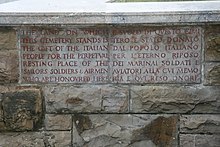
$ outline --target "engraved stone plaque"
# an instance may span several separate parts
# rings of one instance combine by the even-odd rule
[[[20,82],[23,83],[138,83],[200,83],[201,79],[201,61],[202,39],[202,31],[200,27],[189,26],[185,27],[167,27],[125,26],[121,27],[117,26],[97,26],[95,27],[50,27],[46,28],[40,27],[26,27],[22,28],[18,31],[20,54]]]

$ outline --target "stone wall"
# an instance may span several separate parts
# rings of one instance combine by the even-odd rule
[[[70,146],[83,146],[87,147],[108,146],[123,147],[121,146],[138,147],[200,147],[218,147],[220,144],[220,25],[201,26],[204,31],[202,53],[202,74],[201,83],[195,84],[116,84],[30,84],[23,84],[19,82],[19,54],[16,31],[19,27],[0,27],[0,132],[0,146],[5,147],[11,147],[32,146],[36,147],[47,146],[63,147]]]

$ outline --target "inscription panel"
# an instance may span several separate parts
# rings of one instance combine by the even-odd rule
[[[23,83],[200,83],[201,77],[201,61],[202,39],[202,31],[200,27],[140,27],[134,27],[128,26],[126,27],[100,27],[52,28],[30,27],[21,28],[18,32],[20,52],[20,81]]]

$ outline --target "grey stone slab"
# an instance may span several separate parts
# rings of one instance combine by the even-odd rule
[[[44,123],[46,131],[47,130],[51,130],[55,131],[56,130],[62,131],[63,130],[71,130],[72,126],[72,116],[70,115],[62,115],[50,114],[46,114],[45,117]]]
[[[148,2],[142,3],[110,3],[109,0],[88,0],[80,1],[76,3],[71,3],[71,0],[64,0],[62,4],[60,4],[60,1],[56,0],[49,0],[45,2],[41,0],[29,2],[22,0],[13,2],[0,5],[1,10],[0,12],[34,12],[42,12],[40,13],[47,12],[91,12],[102,12],[111,13],[116,12],[114,13],[127,12],[174,12],[181,11],[179,12],[200,11],[215,11],[219,10],[218,1],[214,1],[210,2],[209,1],[199,2],[187,2],[159,3],[161,2],[155,3]],[[31,8],[29,4],[34,4]],[[126,8],[131,8],[129,9]]]
[[[31,147],[29,146],[36,147],[48,146],[59,147],[64,147],[71,146],[71,132],[69,131],[57,131],[59,132],[53,131],[46,131],[44,132],[33,132],[15,133],[1,133],[0,136],[0,146],[5,147],[22,147],[20,146]]]
[[[206,63],[204,66],[204,85],[212,85],[212,86],[216,85],[220,85],[220,63],[216,62],[211,62],[213,63]]]
[[[220,17],[219,12],[194,12],[190,13],[184,12],[172,13],[149,13],[145,12],[141,13],[114,13],[106,14],[102,12],[98,13],[87,14],[85,13],[60,13],[52,14],[54,13],[43,14],[23,13],[19,13],[11,15],[11,13],[4,13],[0,14],[0,25],[9,25],[14,26],[23,24],[27,25],[28,23],[29,25],[36,24],[40,25],[45,24],[56,24],[60,25],[67,24],[103,24],[138,24],[142,23],[147,24],[160,25],[161,23],[166,24],[184,24],[188,23],[189,24],[194,23],[194,24],[211,23],[215,22],[216,23],[220,21]]]
[[[107,115],[102,114],[86,115],[79,114],[73,116],[74,123],[73,124],[73,146],[101,146],[124,147],[142,147],[143,145],[153,147],[160,146],[164,146],[177,147],[177,117],[174,115],[137,115],[125,114],[121,115],[115,114],[105,114]]]
[[[220,107],[220,92],[219,87],[215,87],[209,86],[205,87],[187,86],[181,87],[183,86],[133,86],[131,89],[131,112],[140,113],[140,112],[151,113],[219,113]]]
[[[73,86],[55,86],[49,85],[51,86],[46,86],[43,88],[43,92],[45,96],[46,106],[46,112],[49,113],[74,113],[72,112],[79,113],[87,112],[94,113],[100,112],[103,113],[124,113],[128,112],[128,108],[129,106],[128,97],[129,93],[128,91],[128,87],[124,86],[99,85],[95,85]]]
[[[219,147],[220,142],[220,138],[219,134],[214,135],[210,135],[204,134],[205,135],[199,134],[180,134],[180,147]]]
[[[216,134],[220,133],[220,115],[209,115],[205,114],[203,115],[182,115],[180,118],[180,131],[181,133],[194,134],[204,134],[202,133],[209,134]]]
[[[65,85],[67,86],[47,86],[43,88],[43,92],[45,96],[46,112],[49,113],[60,113],[85,112],[100,112],[101,110],[101,93],[100,86],[71,86]]]
[[[219,14],[219,9],[220,9],[218,1],[188,2],[180,2],[146,3],[108,3],[104,0],[86,0],[73,3],[69,0],[64,0],[61,5],[59,1],[42,1],[37,0],[29,2],[23,0],[13,2],[0,4],[0,24],[16,25],[21,24],[91,24],[91,23],[95,24],[106,23],[104,24],[115,23],[119,24],[130,23],[176,23],[181,24],[190,23],[219,22],[220,19]]]
[[[105,113],[125,113],[129,112],[129,91],[127,86],[101,86],[101,90],[102,102],[101,111]]]
[[[219,36],[220,32],[220,26],[216,25],[214,25],[212,26],[206,27],[205,30],[204,36],[205,40],[204,38],[205,50],[205,60],[208,61],[220,61],[220,34]]]

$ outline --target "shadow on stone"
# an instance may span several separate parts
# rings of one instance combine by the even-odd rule
[[[2,98],[1,106],[3,113],[3,121],[4,127],[0,129],[0,131],[23,131],[36,130],[40,125],[42,121],[42,100],[41,93],[39,89],[29,89],[27,90],[20,90],[13,92],[11,92],[3,93]]]
[[[177,129],[177,117],[171,117],[167,118],[163,117],[159,117],[153,121],[148,125],[143,128],[133,131],[132,140],[133,145],[134,143],[139,142],[145,140],[151,140],[156,146],[161,147],[168,147],[173,146],[175,145],[175,141],[174,143],[176,137],[175,136]]]

